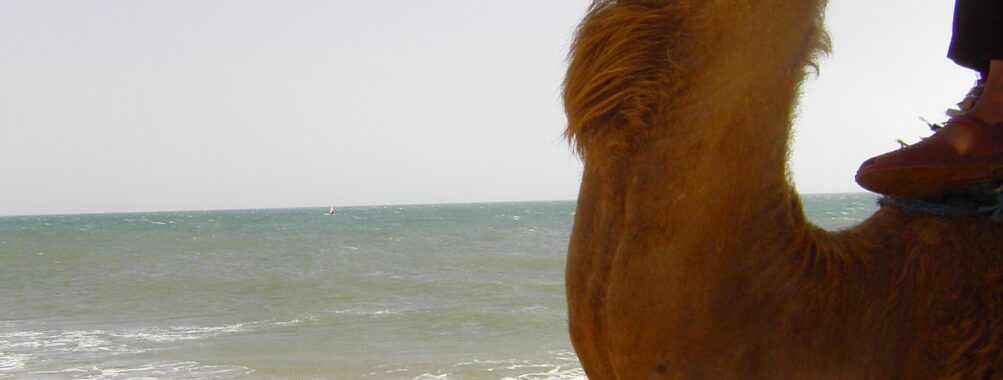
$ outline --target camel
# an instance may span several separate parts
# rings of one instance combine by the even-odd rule
[[[583,160],[584,170],[569,249],[566,278],[570,336],[586,373],[592,379],[982,379],[1003,377],[1003,228],[986,217],[939,218],[886,205],[861,224],[843,231],[828,232],[807,222],[787,167],[792,116],[803,79],[812,73],[817,58],[829,50],[823,23],[826,0],[594,0],[578,30],[570,53],[564,93],[568,137]]]

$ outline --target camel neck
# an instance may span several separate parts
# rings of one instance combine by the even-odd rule
[[[669,229],[673,226],[731,223],[740,228],[750,215],[761,215],[775,209],[790,210],[790,215],[778,215],[775,219],[801,224],[800,207],[789,207],[797,196],[789,182],[787,164],[792,114],[798,90],[814,55],[827,46],[820,20],[810,15],[821,14],[822,1],[775,1],[730,7],[725,4],[681,2],[655,6],[599,2],[579,31],[565,85],[565,102],[569,120],[568,132],[585,158],[585,170],[579,204],[612,237],[621,225]]]

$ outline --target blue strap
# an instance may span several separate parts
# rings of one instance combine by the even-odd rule
[[[995,195],[992,203],[976,206],[951,204],[919,199],[898,198],[894,197],[886,196],[878,200],[878,206],[893,205],[911,211],[919,212],[941,217],[960,217],[991,213],[994,222],[1003,224],[1003,192]]]

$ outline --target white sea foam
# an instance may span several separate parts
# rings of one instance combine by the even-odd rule
[[[582,368],[578,364],[577,357],[573,352],[565,350],[556,350],[547,352],[551,359],[547,362],[514,359],[502,360],[483,360],[477,359],[456,364],[453,367],[469,367],[482,368],[484,372],[496,374],[503,380],[583,380],[587,379]],[[549,361],[556,361],[556,364]]]
[[[272,325],[283,327],[294,326],[302,322],[300,319],[292,319],[294,320],[285,321],[281,321],[271,322]]]
[[[564,368],[561,366],[556,366],[546,372],[533,372],[520,375],[513,377],[507,377],[501,379],[503,380],[583,380],[587,379],[582,368]]]
[[[352,309],[348,309],[336,310],[332,312],[335,314],[342,314],[362,316],[368,316],[372,318],[380,318],[389,315],[399,314],[401,312],[389,309],[371,310]]]
[[[406,368],[396,368],[395,366],[381,365],[376,367],[377,371],[366,373],[360,377],[374,377],[378,379],[387,378],[389,377],[386,375],[394,375],[394,377],[399,377],[404,373],[409,372],[412,370],[405,367]],[[392,369],[385,369],[390,368]]]
[[[275,320],[204,327],[200,326],[151,327],[112,331],[99,330],[41,331],[17,331],[0,333],[0,374],[5,376],[29,373],[43,377],[97,379],[141,378],[211,378],[222,379],[243,377],[254,371],[246,367],[235,366],[210,366],[192,362],[168,362],[137,365],[129,367],[102,367],[99,363],[113,356],[142,353],[172,342],[197,340],[261,329],[280,328],[297,325],[306,320],[315,320],[317,316],[307,315],[301,319]],[[38,354],[48,358],[72,357],[78,363],[82,360],[97,360],[93,366],[67,368],[48,372],[40,371],[32,372],[28,362]]]
[[[38,376],[47,375],[59,377],[71,377],[76,379],[93,380],[140,379],[160,379],[164,378],[175,379],[236,379],[246,377],[254,372],[254,370],[244,366],[220,366],[206,365],[191,361],[182,362],[159,362],[120,367],[102,367],[98,366],[70,368],[56,371],[40,371],[32,372],[28,374]]]
[[[413,379],[414,380],[444,380],[448,379],[448,374],[435,375],[426,373],[418,376]]]
[[[14,371],[23,368],[32,357],[32,355],[28,354],[10,353],[0,352],[0,373]]]
[[[117,351],[125,348],[124,345],[117,345],[108,340],[106,331],[92,330],[90,331],[47,331],[43,332],[33,331],[24,331],[0,334],[0,350],[23,351],[27,350],[57,352],[100,352]]]
[[[245,330],[244,324],[233,324],[229,325],[209,327],[187,326],[182,326],[166,328],[145,328],[113,333],[111,335],[122,338],[143,340],[160,343],[201,339],[227,334],[240,332]]]

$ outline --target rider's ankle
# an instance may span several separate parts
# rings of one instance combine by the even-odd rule
[[[998,125],[1003,124],[1003,101],[997,102],[982,98],[978,103],[965,113],[966,114],[980,120],[989,125]]]

